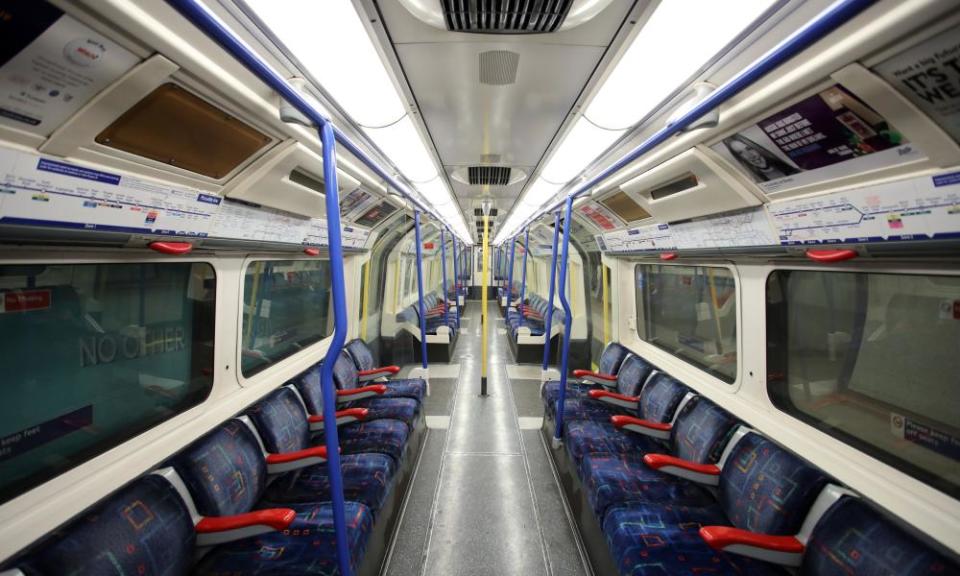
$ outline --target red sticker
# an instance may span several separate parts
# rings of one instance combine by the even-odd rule
[[[50,308],[51,302],[51,290],[28,290],[30,291],[7,292],[3,294],[4,312],[20,312],[46,309]]]

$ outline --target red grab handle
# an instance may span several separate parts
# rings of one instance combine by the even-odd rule
[[[677,253],[673,252],[660,253],[659,258],[664,261],[668,261],[676,259],[678,257]]]
[[[315,248],[309,247],[303,250],[304,254],[315,257],[319,256],[320,252],[319,248]]]
[[[172,242],[156,241],[151,243],[147,246],[153,250],[160,253],[170,255],[182,255],[190,253],[192,251],[193,245],[188,242]]]
[[[847,249],[822,249],[818,250],[812,249],[808,249],[805,254],[807,258],[817,262],[826,263],[830,263],[841,262],[855,258],[859,255],[855,250]]]

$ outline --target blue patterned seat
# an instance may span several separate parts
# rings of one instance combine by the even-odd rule
[[[407,379],[388,378],[385,384],[390,388],[396,390],[399,396],[416,399],[421,403],[426,394],[426,381],[421,378]],[[378,368],[372,353],[366,343],[361,339],[357,338],[346,344],[345,349],[354,362],[358,371],[364,371]]]
[[[653,470],[643,462],[643,451],[615,452],[596,450],[585,454],[580,466],[585,492],[598,519],[602,520],[610,506],[633,501],[694,505],[708,505],[716,499],[708,490],[691,482]],[[685,404],[678,415],[671,433],[670,445],[672,454],[682,459],[698,463],[717,463],[730,436],[738,423],[734,417],[705,398],[698,395]],[[619,435],[649,438],[638,434],[624,431]]]
[[[706,525],[730,526],[763,534],[792,535],[797,533],[811,505],[828,480],[821,472],[756,433],[750,433],[743,437],[733,449],[721,472],[717,504],[698,507],[678,506],[662,503],[631,503],[609,509],[603,522],[604,533],[622,575],[634,576],[669,574],[684,575],[705,574],[783,574],[780,569],[728,553],[715,551],[699,536],[699,527]]]
[[[69,566],[69,573],[78,576],[119,576],[131,574],[148,574],[162,576],[178,576],[188,574],[193,561],[196,537],[193,522],[186,505],[171,484],[165,479],[156,475],[148,475],[136,481],[107,498],[89,512],[53,534],[47,543],[20,564],[21,570],[28,575],[54,576],[64,574]]]
[[[655,372],[653,366],[637,355],[629,354],[624,360],[618,371],[614,392],[629,396],[638,396],[648,381],[663,373]],[[607,421],[611,414],[626,413],[627,409],[620,409],[588,397],[589,390],[583,390],[578,397],[564,400],[564,421],[588,419],[587,420]],[[556,403],[546,405],[547,411],[551,418],[556,416]],[[559,401],[559,386],[556,393]]]
[[[603,522],[603,530],[621,576],[712,576],[735,575],[747,576],[788,575],[785,571],[758,561],[731,554],[715,551],[705,544],[699,533],[701,526],[724,524],[726,520],[720,506],[691,507],[662,504],[650,504],[640,507],[617,507],[610,510]]]
[[[600,357],[597,372],[604,374],[617,375],[621,365],[630,353],[628,349],[616,342],[610,342],[605,347]],[[555,407],[559,397],[560,381],[547,381],[542,388],[541,393],[547,412],[552,415],[555,413]],[[586,395],[588,390],[600,388],[602,386],[582,383],[568,380],[566,399],[575,399]]]
[[[219,546],[214,551],[203,558],[193,573],[198,576],[280,576],[303,575],[333,576],[339,574],[337,563],[332,508],[329,504],[294,504],[284,506],[296,510],[296,518],[287,530],[265,534]],[[345,511],[348,545],[351,552],[351,564],[355,574],[359,566],[374,522],[367,508],[360,503],[345,502]]]
[[[303,405],[293,389],[285,386],[271,393],[248,410],[248,415],[257,427],[266,450],[272,453],[285,453],[299,451],[311,446],[310,431]],[[345,500],[361,502],[371,509],[372,514],[377,514],[391,489],[393,476],[396,468],[395,461],[391,456],[380,452],[357,453],[351,450],[342,450],[341,465]],[[293,502],[311,502],[324,501],[330,499],[330,482],[328,466],[324,463],[286,473],[274,479],[262,500],[277,504]],[[405,438],[406,429],[403,424],[401,437]]]
[[[240,420],[230,420],[195,442],[173,459],[173,465],[191,494],[198,512],[205,516],[223,516],[239,514],[266,507],[261,501],[266,488],[267,470],[261,449],[252,431]],[[224,574],[335,574],[337,570],[331,505],[323,502],[283,504],[296,512],[296,519],[288,529],[245,539],[219,546],[206,555],[196,570],[197,574],[219,575]],[[352,566],[357,567],[362,559],[373,524],[373,517],[369,508],[359,502],[347,502],[346,514]]]
[[[341,390],[349,390],[368,385],[360,382],[357,368],[351,356],[343,349],[335,362],[333,374],[336,387]],[[425,392],[425,384],[423,389],[409,386],[405,387],[387,386],[387,392],[377,399],[394,399],[405,398],[417,402],[418,408]]]
[[[866,576],[871,575],[926,576],[960,574],[960,566],[944,557],[916,538],[908,534],[865,503],[854,497],[842,497],[820,519],[807,543],[802,565],[799,571],[800,576]]]
[[[608,410],[600,412],[605,406],[589,398],[582,401],[568,401],[565,415],[568,419],[564,434],[564,442],[571,457],[576,464],[581,477],[584,478],[583,460],[586,455],[592,453],[602,453],[617,454],[659,452],[666,450],[667,442],[637,434],[618,431],[608,419],[615,413]],[[639,393],[639,410],[637,416],[650,422],[667,423],[672,421],[683,398],[690,392],[688,388],[664,373],[655,373]],[[628,368],[626,364],[636,358],[632,355],[621,369],[621,375]],[[575,410],[571,408],[571,404],[576,406]]]
[[[370,411],[366,421],[381,419],[401,420],[412,430],[416,422],[420,411],[420,403],[410,398],[398,398],[375,397],[339,405],[338,410],[353,407],[366,408]],[[300,393],[309,412],[318,415],[323,413],[323,402],[319,363],[294,380],[295,385]],[[342,354],[337,364],[344,359]],[[337,378],[333,377],[336,385]]]

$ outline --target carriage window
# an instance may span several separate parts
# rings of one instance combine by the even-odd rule
[[[245,276],[241,363],[243,376],[249,377],[315,343],[333,332],[333,317],[330,311],[330,291],[331,281],[329,260],[300,260],[256,261],[247,267]]]
[[[212,386],[214,338],[215,275],[208,263],[181,263],[0,265],[0,364],[3,368],[3,384],[0,393],[0,502],[7,501],[204,401]]]
[[[960,495],[960,330],[960,277],[917,275],[782,270],[774,273],[767,280],[768,390],[776,407],[956,497]]]
[[[641,338],[704,369],[728,383],[735,382],[737,369],[736,308],[736,287],[732,273],[725,268],[692,266],[642,265],[636,267],[638,331]]]

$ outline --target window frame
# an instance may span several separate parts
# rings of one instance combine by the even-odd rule
[[[820,434],[871,461],[895,470],[911,480],[952,499],[960,498],[960,487],[952,491],[944,489],[941,482],[929,482],[933,474],[848,432],[831,427],[821,427],[816,424],[823,421],[801,411],[790,412],[781,407],[771,392],[771,382],[766,378],[769,368],[766,344],[771,336],[766,332],[769,321],[766,302],[767,286],[773,274],[785,271],[873,274],[894,275],[960,277],[960,263],[954,260],[944,264],[953,265],[954,269],[942,268],[932,268],[926,263],[918,263],[897,259],[828,265],[781,261],[771,261],[758,276],[763,282],[761,293],[763,297],[762,316],[764,353],[760,355],[762,391],[775,417],[787,417],[794,423]],[[887,405],[894,406],[882,401],[877,401]]]
[[[277,371],[285,371],[293,364],[298,363],[315,354],[317,363],[323,358],[323,354],[329,346],[333,333],[276,362],[272,363],[255,373],[248,376],[243,374],[242,359],[244,329],[243,324],[245,291],[244,289],[247,270],[251,265],[261,261],[329,261],[329,256],[322,253],[320,257],[299,255],[295,253],[286,254],[270,253],[254,253],[245,255],[238,271],[238,294],[236,312],[236,329],[233,360],[234,371],[237,381],[241,387],[254,387],[266,382],[273,382]]]
[[[743,288],[738,267],[730,260],[719,260],[704,259],[692,261],[677,262],[644,260],[636,260],[631,268],[634,293],[632,300],[633,306],[633,334],[643,346],[645,358],[681,379],[684,372],[694,371],[697,376],[696,382],[709,382],[711,386],[726,393],[733,394],[739,390],[744,380],[743,376],[746,363],[743,358],[744,348],[743,319],[744,310],[742,298]],[[641,334],[641,293],[636,281],[638,267],[645,265],[722,268],[729,272],[734,281],[734,296],[736,307],[735,319],[736,325],[736,342],[737,362],[733,380],[729,382],[701,366],[671,352],[644,338]]]
[[[225,280],[231,275],[216,263],[213,259],[194,256],[164,256],[152,252],[132,254],[129,249],[119,250],[114,249],[94,250],[87,249],[71,250],[56,249],[49,247],[25,246],[21,247],[6,247],[0,253],[0,266],[24,265],[61,265],[65,266],[155,264],[204,264],[209,266],[215,280],[213,322],[214,348],[211,382],[204,396],[196,403],[126,438],[122,441],[92,455],[52,476],[44,479],[0,504],[0,521],[4,521],[6,511],[19,509],[21,502],[31,502],[38,498],[52,498],[54,494],[71,487],[96,471],[139,452],[144,445],[150,446],[158,440],[200,418],[210,409],[211,402],[220,396],[224,387],[229,385],[218,372],[216,350],[218,338],[222,338],[219,327],[223,304],[229,304],[229,297],[225,292]]]

